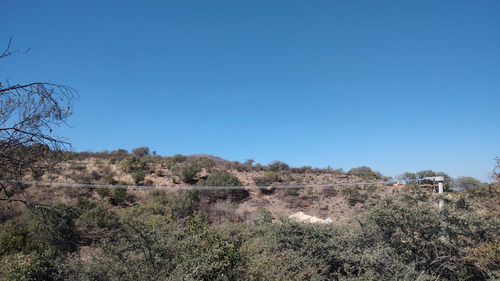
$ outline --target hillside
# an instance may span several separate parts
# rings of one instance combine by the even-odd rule
[[[138,185],[166,187],[177,187],[206,185],[207,181],[213,185],[227,186],[240,185],[249,187],[244,197],[224,196],[209,201],[205,207],[212,212],[222,212],[230,205],[235,215],[242,219],[261,207],[271,212],[274,217],[288,216],[299,211],[325,219],[329,217],[337,224],[345,224],[356,214],[362,212],[367,204],[371,204],[398,191],[390,182],[386,184],[366,184],[329,187],[288,188],[284,189],[276,188],[255,189],[250,187],[257,185],[263,186],[324,185],[363,183],[384,181],[374,173],[365,178],[339,170],[305,167],[293,168],[282,162],[277,161],[265,166],[259,164],[231,162],[218,157],[205,154],[187,156],[177,155],[170,157],[152,156],[148,154],[88,153],[76,153],[50,173],[46,174],[36,180],[43,182],[109,185]],[[129,189],[127,199],[120,205],[146,204],[151,201],[150,191]],[[225,172],[236,177],[237,184],[230,182],[214,182],[210,175],[219,175]],[[97,200],[108,200],[99,195],[98,190],[88,189],[89,196]],[[43,189],[51,195],[56,188],[51,187]],[[36,193],[40,196],[40,187],[35,187]],[[65,196],[61,202],[67,202],[69,197]],[[35,180],[29,176],[25,180]],[[168,191],[175,194],[177,191]]]
[[[27,175],[24,179],[42,182],[94,184],[114,186],[138,185],[138,189],[42,186],[19,186],[8,202],[0,202],[0,280],[497,280],[500,276],[500,188],[496,182],[483,188],[459,192],[448,192],[441,198],[446,202],[443,211],[438,210],[438,197],[435,192],[414,186],[396,187],[391,183],[367,184],[362,183],[384,181],[383,176],[367,167],[359,167],[346,172],[329,168],[293,167],[278,161],[265,165],[214,160],[206,157],[188,157],[180,155],[165,157],[154,155],[143,149],[130,154],[125,151],[98,153],[68,153],[66,160],[44,175]],[[196,187],[201,186],[245,186],[245,189],[187,190],[165,190],[141,189],[140,186]],[[299,211],[322,219],[331,218],[332,224],[316,224],[296,222],[288,217]],[[285,185],[320,185],[316,187],[279,189]],[[340,184],[334,187],[320,187],[329,184]],[[269,188],[255,189],[254,184]]]

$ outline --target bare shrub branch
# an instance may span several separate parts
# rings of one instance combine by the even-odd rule
[[[9,51],[13,38],[12,36],[9,40],[8,46],[7,47],[5,51],[0,55],[0,59],[11,55],[20,52],[25,53],[29,52],[31,48],[29,48],[26,50],[22,50],[20,49],[12,51]]]
[[[51,83],[37,82],[26,84],[11,84],[7,79],[3,85],[0,81],[0,181],[0,195],[3,201],[7,198],[11,199],[24,188],[20,181],[28,175],[35,179],[39,178],[63,159],[66,151],[71,149],[71,144],[65,139],[53,134],[53,129],[62,125],[67,125],[67,120],[73,113],[73,102],[78,96],[77,91],[70,87],[63,85]],[[23,50],[9,51],[12,40],[12,37],[6,50],[1,54],[0,59],[18,52],[28,52]]]

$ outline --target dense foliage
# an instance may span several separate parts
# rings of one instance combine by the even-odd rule
[[[460,192],[451,192],[441,198],[431,191],[412,186],[401,188],[384,185],[330,187],[319,190],[291,188],[279,190],[271,188],[254,191],[233,188],[252,181],[258,185],[275,186],[315,180],[313,173],[326,179],[330,176],[343,180],[356,179],[367,181],[383,181],[383,175],[364,166],[352,169],[348,174],[332,169],[316,170],[310,167],[292,168],[285,163],[276,161],[266,166],[245,162],[220,162],[204,157],[193,158],[180,155],[164,157],[150,153],[148,147],[140,147],[131,154],[124,150],[108,152],[70,155],[74,159],[83,158],[86,162],[68,162],[68,176],[77,182],[118,184],[122,188],[108,189],[67,189],[44,198],[36,187],[25,189],[37,195],[38,203],[11,202],[0,214],[0,280],[496,280],[500,278],[500,184],[484,184],[472,178],[459,178],[455,181],[465,189]],[[320,198],[332,199],[332,208],[341,201],[354,210],[350,223],[319,225],[295,222],[271,212],[273,206],[284,204],[294,210],[317,203]],[[151,185],[148,181],[155,176],[161,179],[169,179],[182,186],[190,184],[199,189],[172,191],[131,191],[122,187],[133,183]],[[250,211],[238,212],[239,205],[256,204]],[[403,176],[409,179],[432,173],[423,170],[420,175],[408,173]],[[445,200],[445,208],[440,212],[437,207],[438,198]],[[255,171],[245,178],[238,171]],[[267,199],[279,201],[274,205],[264,205]],[[500,178],[496,169],[492,174],[497,182]],[[204,186],[221,187],[208,189]]]
[[[494,280],[500,278],[500,190],[498,185],[491,185],[487,188],[459,193],[447,200],[445,211],[439,212],[435,205],[435,198],[422,191],[405,191],[396,196],[382,200],[356,219],[357,223],[349,226],[315,225],[293,222],[283,218],[274,218],[262,207],[242,222],[210,222],[204,209],[194,209],[182,216],[175,216],[175,202],[181,202],[183,208],[190,195],[185,192],[168,194],[160,192],[150,193],[154,200],[142,206],[112,207],[108,202],[81,197],[73,207],[62,205],[23,212],[1,224],[0,231],[1,280],[292,280]],[[220,173],[206,181],[219,184],[239,184],[230,174]],[[203,196],[199,194],[189,199],[197,205]],[[354,196],[351,191],[345,191],[345,196]]]

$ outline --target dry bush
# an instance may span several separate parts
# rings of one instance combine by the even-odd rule
[[[333,187],[326,187],[324,188],[323,189],[321,193],[327,198],[332,197],[336,197],[338,195],[339,191]]]

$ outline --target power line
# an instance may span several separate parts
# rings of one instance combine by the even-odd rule
[[[121,185],[106,185],[84,184],[56,183],[45,182],[29,181],[12,181],[0,180],[4,182],[13,182],[20,183],[25,185],[42,186],[65,187],[75,188],[112,189],[134,189],[157,190],[213,190],[236,189],[270,189],[303,188],[336,187],[347,186],[365,185],[382,184],[393,184],[390,182],[370,182],[350,183],[315,185],[283,185],[261,186],[190,186],[143,186]]]

